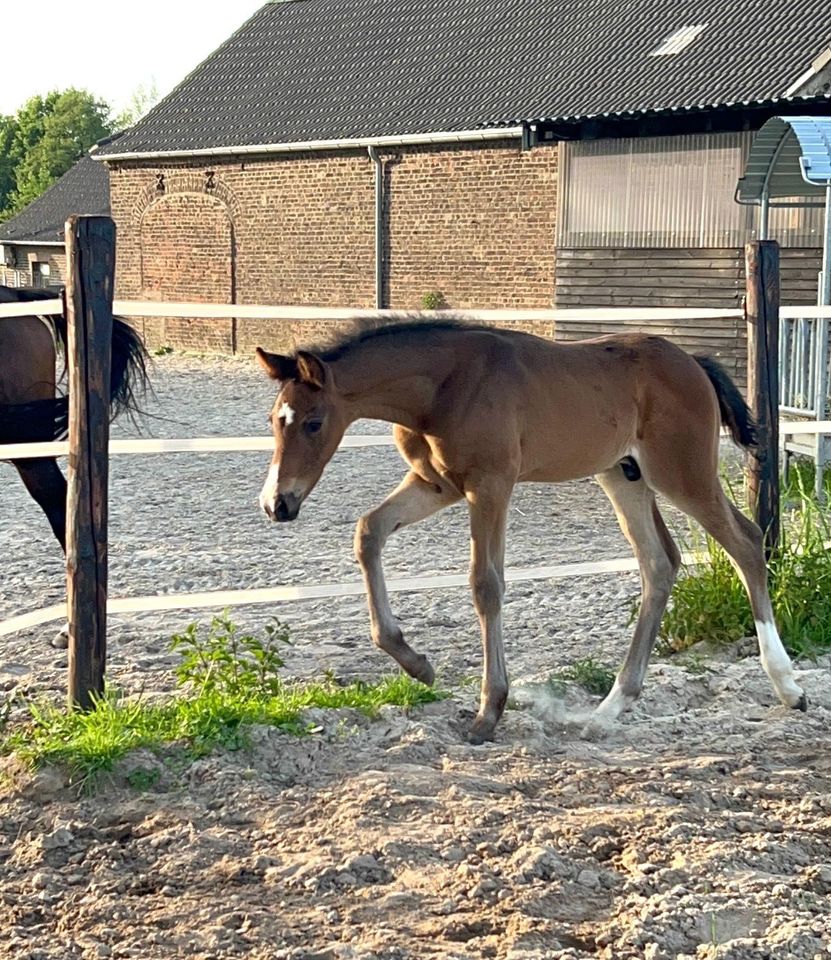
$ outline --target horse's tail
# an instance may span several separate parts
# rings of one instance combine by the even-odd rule
[[[718,400],[722,424],[728,428],[735,443],[746,449],[756,447],[757,441],[756,424],[744,399],[733,381],[723,367],[712,357],[697,354],[694,358],[705,373],[713,386]]]
[[[68,398],[64,396],[51,399],[46,399],[21,403],[0,405],[0,444],[46,442],[65,439],[68,433]]]
[[[113,419],[124,412],[134,414],[140,412],[138,398],[146,392],[149,383],[147,368],[149,356],[140,336],[129,324],[120,318],[113,317],[110,387],[110,400]],[[49,318],[66,357],[67,345],[67,326],[65,317],[60,315]]]

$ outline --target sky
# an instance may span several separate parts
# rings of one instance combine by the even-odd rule
[[[167,93],[266,2],[262,0],[237,0],[227,3],[186,0],[141,0],[135,3],[119,3],[112,0],[42,0],[37,6],[37,28],[22,32],[15,42],[2,42],[3,79],[0,83],[0,114],[12,114],[31,96],[69,87],[83,88],[109,103],[117,114],[140,87],[149,88],[154,82],[161,97]]]

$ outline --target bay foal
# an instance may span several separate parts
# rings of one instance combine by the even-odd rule
[[[718,478],[719,427],[724,423],[740,446],[753,444],[753,425],[742,397],[721,366],[707,358],[694,358],[663,338],[636,334],[610,336],[579,342],[551,342],[524,333],[444,322],[393,324],[349,335],[327,349],[284,356],[257,350],[259,362],[280,387],[271,416],[276,451],[259,502],[270,519],[293,521],[352,422],[366,418],[393,422],[395,441],[410,471],[385,501],[358,521],[354,547],[366,584],[373,641],[414,677],[430,685],[435,677],[431,664],[407,644],[390,608],[380,556],[390,534],[464,498],[468,504],[471,536],[471,589],[482,632],[484,659],[480,707],[469,736],[475,744],[491,738],[509,694],[502,635],[506,515],[513,486],[522,480],[559,482],[594,475],[609,498],[638,560],[642,584],[642,601],[632,643],[611,692],[597,708],[591,727],[600,728],[617,718],[640,694],[647,664],[681,559],[656,504],[657,492],[697,521],[727,550],[747,589],[757,630],[762,664],[781,702],[805,710],[806,702],[774,623],[760,530],[727,500]]]

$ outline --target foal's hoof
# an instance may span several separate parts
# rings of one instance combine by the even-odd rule
[[[580,731],[580,739],[590,742],[597,742],[606,738],[612,730],[614,725],[613,721],[607,718],[596,717],[592,716],[584,725]]]
[[[482,720],[477,718],[472,725],[468,735],[468,742],[472,745],[481,745],[486,742],[493,741],[494,737],[495,727],[494,723]]]
[[[52,640],[50,642],[52,647],[59,649],[67,649],[69,644],[69,629],[68,624],[65,624],[58,634],[53,636]]]
[[[427,657],[423,655],[420,655],[414,669],[411,674],[414,678],[427,686],[433,686],[435,679],[435,672]]]

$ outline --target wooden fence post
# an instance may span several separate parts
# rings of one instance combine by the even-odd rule
[[[779,512],[779,311],[780,293],[779,248],[777,241],[762,240],[746,244],[746,294],[745,309],[747,325],[748,359],[748,391],[750,407],[758,427],[758,448],[748,461],[748,500],[754,518],[762,529],[765,537],[765,549],[768,560],[778,544],[780,519]]]
[[[103,694],[106,651],[107,560],[109,404],[115,255],[115,225],[109,217],[74,217],[66,222],[67,278],[65,305],[68,330],[69,412],[69,457],[67,519],[67,598],[69,629],[69,705],[90,709],[94,694]]]

